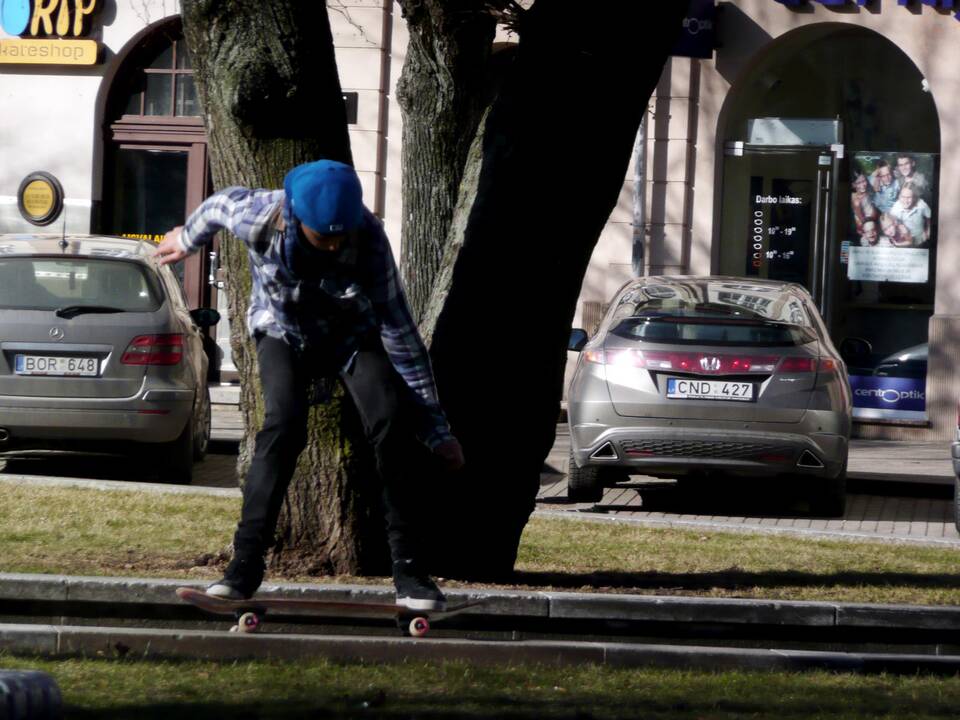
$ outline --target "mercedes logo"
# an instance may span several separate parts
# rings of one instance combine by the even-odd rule
[[[709,372],[715,372],[720,370],[721,364],[720,358],[713,356],[705,356],[700,359],[700,364],[703,370]]]
[[[64,335],[64,331],[59,327],[52,327],[49,332],[49,336],[54,340],[59,340],[63,339]]]

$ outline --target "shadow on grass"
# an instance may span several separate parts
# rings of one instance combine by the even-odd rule
[[[429,707],[415,701],[399,703],[394,707],[367,704],[363,701],[351,702],[350,698],[331,704],[268,702],[229,705],[222,703],[195,703],[152,705],[131,705],[108,709],[87,710],[67,708],[64,720],[170,720],[276,720],[344,718],[385,719],[451,720],[493,718],[500,720],[565,719],[588,720],[596,716],[607,718],[626,717],[643,717],[656,703],[644,702],[633,707],[594,696],[575,696],[562,699],[553,698],[540,701],[524,701],[515,697],[487,703],[473,703],[470,709],[445,709],[436,706],[461,704],[458,698],[430,698]],[[700,711],[724,712],[711,717],[740,717],[764,710],[761,703],[709,702],[702,705]],[[669,717],[702,717],[695,702],[659,703],[658,713],[669,713]]]
[[[870,684],[842,678],[825,687],[822,680],[813,686],[820,692],[809,696],[810,686],[802,677],[786,682],[788,697],[777,694],[782,682],[765,689],[770,674],[756,671],[746,683],[742,697],[733,697],[713,682],[688,676],[689,688],[667,687],[659,698],[653,690],[571,691],[558,688],[539,699],[508,697],[492,692],[481,700],[474,693],[466,703],[455,694],[372,705],[351,698],[319,699],[309,702],[194,703],[154,705],[131,705],[96,711],[66,709],[65,720],[167,720],[291,720],[295,718],[416,718],[420,720],[458,720],[462,718],[496,718],[500,720],[554,720],[602,718],[717,718],[769,717],[792,718],[831,717],[894,717],[907,712],[913,717],[955,717],[957,685],[913,692],[899,688],[896,680],[882,692]]]

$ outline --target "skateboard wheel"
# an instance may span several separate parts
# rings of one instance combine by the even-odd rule
[[[409,633],[412,637],[423,637],[428,633],[430,628],[429,621],[424,617],[415,617],[410,622],[408,627]]]
[[[259,616],[255,613],[251,612],[245,612],[239,618],[237,628],[238,632],[247,633],[257,632],[261,623]]]

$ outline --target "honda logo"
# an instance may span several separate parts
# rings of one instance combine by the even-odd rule
[[[716,372],[720,370],[721,364],[720,358],[713,356],[705,356],[700,359],[700,364],[702,369],[707,372]]]

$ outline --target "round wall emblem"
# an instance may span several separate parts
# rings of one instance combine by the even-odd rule
[[[57,178],[46,172],[35,172],[28,175],[21,183],[17,195],[18,207],[23,218],[34,225],[41,226],[49,225],[58,218],[63,207],[64,192]]]

